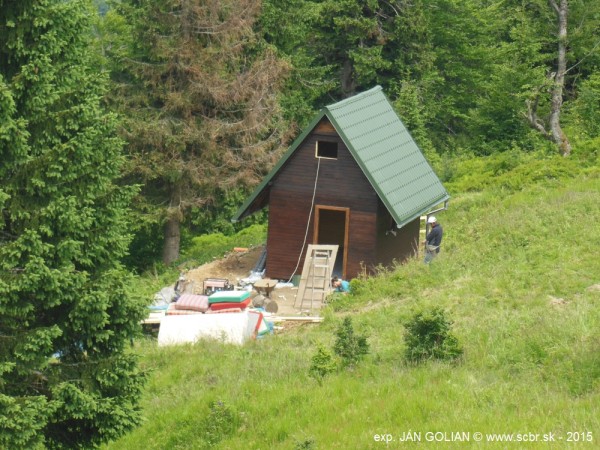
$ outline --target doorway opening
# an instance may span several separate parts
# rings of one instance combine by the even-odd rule
[[[347,250],[348,244],[349,214],[350,212],[349,208],[316,205],[314,233],[313,243],[320,245],[337,245],[339,246],[332,274],[342,278],[346,277]]]

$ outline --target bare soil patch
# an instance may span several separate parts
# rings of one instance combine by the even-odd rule
[[[198,293],[202,291],[204,280],[208,278],[224,278],[229,280],[233,285],[238,284],[239,280],[247,278],[252,270],[255,266],[265,246],[257,246],[244,251],[233,251],[227,254],[223,257],[190,270],[186,274],[186,279],[194,282],[194,291]]]

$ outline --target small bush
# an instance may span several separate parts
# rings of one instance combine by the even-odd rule
[[[405,334],[406,350],[405,355],[408,360],[414,362],[430,359],[453,360],[462,355],[463,351],[456,338],[451,332],[451,328],[452,322],[446,318],[444,311],[440,308],[436,307],[429,311],[425,311],[415,314],[409,322],[405,326]]]
[[[204,426],[205,434],[205,439],[209,446],[213,446],[225,438],[232,435],[238,427],[239,423],[239,418],[236,412],[228,405],[221,401],[212,401],[209,405],[209,413],[205,420]]]
[[[334,345],[334,352],[341,357],[343,366],[349,366],[354,365],[365,355],[369,353],[369,348],[366,336],[356,335],[353,328],[352,322],[350,317],[346,317],[341,325],[336,331],[336,341]]]
[[[317,348],[317,352],[312,358],[311,365],[309,371],[310,376],[314,378],[321,384],[324,378],[330,373],[336,371],[336,363],[331,353],[325,348],[320,343]]]
[[[314,438],[310,437],[302,440],[297,440],[295,444],[295,450],[312,450],[317,448],[316,445],[316,441]]]

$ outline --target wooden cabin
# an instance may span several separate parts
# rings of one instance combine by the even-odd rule
[[[231,220],[237,221],[265,207],[269,207],[266,270],[267,277],[288,280],[294,273],[301,274],[307,244],[338,244],[339,249],[333,273],[348,279],[354,278],[365,269],[370,272],[377,266],[403,260],[417,252],[419,242],[420,216],[450,199],[446,191],[383,93],[381,87],[377,87],[324,108],[295,141],[272,170]]]

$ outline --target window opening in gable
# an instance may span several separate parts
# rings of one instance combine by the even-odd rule
[[[338,155],[338,143],[329,141],[316,141],[316,157],[319,158],[337,159]]]

